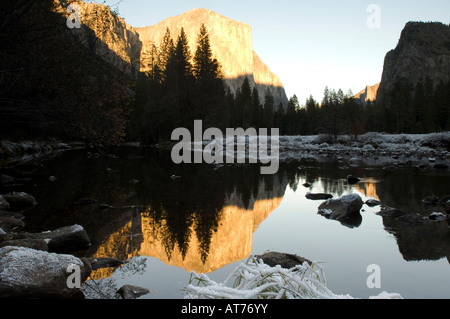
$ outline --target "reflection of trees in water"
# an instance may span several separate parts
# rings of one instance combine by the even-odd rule
[[[282,171],[277,175],[261,175],[259,167],[251,165],[243,165],[225,166],[216,170],[213,166],[197,165],[184,165],[174,166],[165,158],[160,158],[161,154],[156,154],[152,152],[143,160],[134,161],[131,163],[124,161],[125,166],[121,168],[122,174],[126,174],[124,181],[132,177],[141,180],[136,189],[136,196],[132,204],[150,208],[142,214],[146,221],[151,221],[152,225],[146,228],[154,229],[157,237],[163,245],[166,255],[170,261],[177,246],[184,260],[188,251],[192,236],[196,236],[199,244],[198,248],[203,264],[208,260],[212,236],[218,229],[221,218],[221,213],[227,204],[226,200],[233,194],[237,194],[241,201],[233,204],[251,210],[255,199],[265,199],[271,196],[276,186],[280,183],[279,178],[287,174]],[[262,195],[259,187],[263,184],[266,191]],[[172,180],[172,175],[181,177]]]
[[[348,192],[352,190],[352,186],[347,185],[344,181],[347,175],[351,174],[349,170],[344,170],[339,168],[337,164],[333,162],[334,163],[324,163],[320,165],[310,165],[299,170],[299,174],[296,174],[296,178],[307,182],[312,185],[312,187],[320,188],[322,192],[331,194],[339,197]]]
[[[184,171],[181,179],[164,184],[164,182],[158,183],[159,187],[145,199],[145,203],[151,207],[149,214],[154,223],[159,227],[158,234],[164,237],[160,238],[164,246],[167,257],[170,259],[176,245],[184,259],[189,249],[189,243],[192,236],[196,236],[199,243],[199,250],[203,264],[208,260],[212,235],[218,230],[223,208],[227,205],[226,199],[237,193],[243,204],[242,208],[251,210],[255,199],[259,196],[259,186],[263,182],[267,193],[272,193],[276,176],[260,176],[259,170],[246,167],[222,168],[220,172],[212,171],[210,167],[202,168],[198,167],[194,170]],[[232,204],[241,205],[237,202]]]
[[[120,254],[114,255],[119,259],[141,247],[142,237],[121,238],[120,234],[114,237],[131,220],[131,224],[127,230],[132,235],[142,231],[140,214],[144,209],[138,210],[136,216],[123,210],[122,206],[150,207],[144,213],[145,221],[153,223],[145,229],[153,230],[163,244],[166,255],[170,260],[177,246],[184,258],[189,249],[190,238],[197,237],[203,264],[208,260],[212,236],[219,226],[222,218],[221,212],[232,194],[237,195],[240,200],[232,204],[252,211],[254,201],[282,197],[284,193],[275,193],[284,180],[295,192],[301,183],[307,182],[324,192],[339,196],[353,189],[345,183],[346,176],[351,174],[360,178],[372,178],[378,181],[375,191],[383,204],[414,214],[418,212],[425,216],[437,208],[422,205],[422,198],[429,196],[443,197],[450,194],[449,172],[430,170],[422,171],[416,168],[382,169],[367,170],[360,168],[341,169],[339,163],[300,163],[282,164],[277,175],[262,176],[257,165],[227,166],[214,170],[214,166],[190,165],[173,166],[169,153],[151,151],[143,154],[140,149],[135,157],[129,149],[123,149],[119,159],[100,158],[86,159],[83,153],[68,153],[38,173],[42,180],[35,177],[31,183],[40,186],[23,189],[37,196],[39,204],[37,211],[27,215],[27,225],[36,225],[32,231],[46,230],[77,223],[84,226],[93,242],[92,251],[98,248],[106,238],[115,237],[112,241],[118,247],[110,247],[107,252],[122,250]],[[440,239],[406,247],[407,243],[414,242],[408,238],[429,238],[433,228],[385,222],[386,226],[396,234],[401,251],[419,258],[430,255],[423,250],[433,250],[440,245],[431,243],[441,242],[439,252],[429,258],[441,255],[448,245],[448,228],[442,228]],[[91,197],[97,200],[96,204],[85,206],[70,205],[81,197]],[[117,208],[110,210],[99,210],[98,204],[107,203]],[[60,182],[48,183],[49,175],[56,175]],[[129,183],[133,179],[140,180],[137,184]],[[172,175],[180,176],[180,179],[170,179]],[[265,192],[259,189],[264,185]]]

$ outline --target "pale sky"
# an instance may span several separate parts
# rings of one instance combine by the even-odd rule
[[[171,16],[175,16],[195,8],[209,9],[225,16],[247,24],[252,27],[254,49],[263,61],[281,80],[285,87],[288,98],[296,94],[303,105],[310,94],[317,100],[321,102],[325,86],[337,90],[341,88],[345,93],[350,89],[356,94],[367,86],[380,82],[386,53],[395,48],[403,28],[408,21],[436,21],[448,24],[450,20],[450,1],[446,0],[408,1],[404,0],[354,0],[336,1],[326,0],[304,1],[282,0],[274,1],[256,0],[198,0],[194,1],[184,0],[156,1],[152,0],[122,0],[118,7],[120,16],[129,24],[135,27],[141,27],[153,25]],[[113,5],[119,0],[105,0],[106,4]]]

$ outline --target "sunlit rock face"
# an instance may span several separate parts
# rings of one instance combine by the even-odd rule
[[[74,28],[70,30],[77,35],[82,43],[108,62],[121,70],[128,75],[137,76],[138,72],[146,72],[152,63],[147,60],[151,58],[152,45],[159,47],[168,27],[175,43],[183,26],[186,33],[193,57],[197,46],[197,40],[201,25],[204,23],[208,31],[212,50],[215,57],[221,64],[225,82],[234,94],[242,85],[244,78],[248,77],[252,86],[256,85],[262,104],[268,87],[274,97],[274,107],[277,108],[281,101],[286,108],[288,100],[281,80],[265,65],[253,50],[252,30],[249,25],[233,20],[207,9],[193,9],[181,15],[168,18],[158,24],[143,28],[135,28],[127,24],[123,19],[112,13],[107,6],[95,4],[88,4],[79,0],[73,2],[72,6],[78,5],[82,29]],[[56,11],[67,19],[76,11],[67,11],[67,4],[60,0],[54,0]]]
[[[377,95],[380,83],[375,84],[377,85],[370,86],[366,86],[366,88],[353,97],[361,102],[361,104],[364,104],[370,101],[376,101],[377,97]]]
[[[197,45],[198,34],[202,23],[204,23],[209,35],[213,53],[215,57],[221,64],[226,84],[230,87],[233,93],[240,88],[245,77],[248,77],[253,87],[256,84],[262,102],[264,101],[265,89],[270,88],[274,97],[276,108],[280,102],[287,104],[287,98],[283,85],[280,80],[261,60],[253,50],[253,43],[252,30],[249,25],[233,20],[207,9],[193,9],[181,15],[169,18],[155,25],[143,28],[137,28],[140,38],[143,43],[144,50],[150,50],[150,46],[154,44],[159,47],[168,27],[175,42],[183,27],[187,36],[192,53],[194,56]],[[146,63],[142,61],[144,72]]]

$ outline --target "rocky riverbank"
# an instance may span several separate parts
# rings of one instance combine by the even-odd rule
[[[80,225],[73,225],[39,233],[24,232],[25,220],[23,213],[37,205],[35,198],[30,194],[14,192],[0,196],[0,298],[54,298],[85,299],[80,285],[88,279],[92,271],[104,268],[114,268],[122,265],[126,262],[110,258],[79,258],[71,253],[81,251],[91,246],[89,237],[85,229]],[[126,299],[133,299],[150,291],[137,287],[126,285],[118,290],[117,294]]]
[[[355,137],[344,135],[335,138],[327,135],[307,136],[280,136],[280,160],[285,162],[298,161],[315,161],[324,162],[334,158],[344,165],[351,166],[372,166],[376,167],[393,166],[417,166],[424,168],[450,169],[450,131],[441,133],[417,135],[399,134],[369,133]]]
[[[69,143],[65,143],[55,138],[49,138],[51,139],[27,141],[20,141],[0,140],[0,166],[3,166],[8,163],[21,162],[31,159],[44,158],[48,158],[65,151],[70,150],[80,143],[75,143],[72,145]]]

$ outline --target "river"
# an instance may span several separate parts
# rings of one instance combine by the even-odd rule
[[[189,284],[190,272],[205,273],[218,282],[222,281],[242,262],[252,255],[273,251],[295,254],[323,264],[329,288],[335,293],[361,298],[377,295],[384,291],[401,294],[405,298],[450,298],[450,229],[448,221],[429,221],[428,216],[433,212],[443,212],[443,207],[423,205],[422,200],[428,196],[444,197],[450,194],[450,171],[406,166],[347,166],[333,157],[325,161],[317,161],[311,158],[282,164],[277,175],[261,175],[258,165],[173,165],[168,151],[130,147],[117,148],[110,156],[86,156],[86,150],[68,151],[47,162],[29,178],[10,188],[34,194],[39,205],[26,215],[26,231],[37,232],[75,224],[82,225],[88,233],[92,244],[88,250],[75,254],[88,257],[112,257],[130,262],[117,270],[105,269],[94,272],[86,290],[91,298],[98,298],[127,283],[150,289],[152,293],[142,298],[157,299],[183,298],[182,288]],[[361,217],[347,224],[328,219],[318,213],[318,207],[323,201],[308,200],[305,196],[309,192],[315,193],[326,192],[337,198],[350,193],[358,193],[363,200],[376,199],[384,205],[402,210],[410,216],[422,216],[425,220],[420,223],[376,215],[380,207],[363,206]],[[369,265],[379,265],[381,288],[368,288]],[[349,173],[362,179],[355,185],[347,185],[346,178]]]

